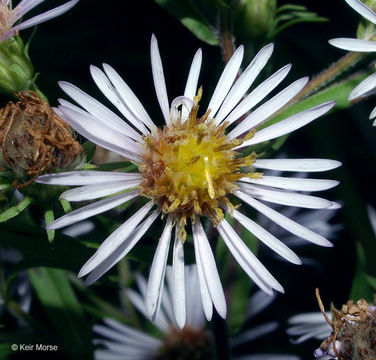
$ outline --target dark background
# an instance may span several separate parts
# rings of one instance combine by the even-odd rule
[[[100,66],[103,61],[113,66],[124,78],[143,103],[149,113],[161,118],[152,83],[149,50],[151,33],[155,33],[158,39],[165,73],[169,98],[173,98],[183,91],[191,60],[198,47],[203,48],[204,62],[199,83],[205,84],[210,94],[223,65],[220,48],[203,44],[175,19],[151,0],[106,2],[98,0],[80,0],[79,4],[68,13],[56,19],[40,25],[30,48],[30,55],[36,70],[40,75],[37,84],[48,97],[52,105],[57,105],[57,97],[65,97],[56,83],[60,80],[72,82],[98,99],[104,101],[91,79],[89,72],[89,64]],[[326,175],[341,181],[341,185],[327,194],[329,198],[344,202],[343,208],[335,218],[333,223],[342,223],[344,227],[335,241],[335,247],[331,249],[308,246],[297,251],[299,255],[313,257],[321,263],[320,267],[305,266],[299,267],[287,264],[269,257],[265,250],[261,249],[262,260],[285,288],[286,295],[281,295],[267,313],[257,318],[257,322],[278,319],[283,326],[277,336],[269,336],[252,348],[256,351],[277,350],[299,354],[305,359],[312,358],[312,352],[319,344],[318,340],[296,346],[290,345],[283,331],[285,318],[298,312],[318,310],[314,294],[315,287],[320,287],[323,300],[328,309],[331,300],[338,306],[346,301],[349,294],[356,261],[355,242],[360,241],[367,246],[367,253],[371,255],[376,246],[376,242],[367,220],[366,204],[376,205],[374,188],[376,148],[376,129],[372,127],[368,116],[376,101],[372,98],[347,110],[325,116],[290,136],[282,150],[290,157],[312,157],[337,159],[343,163],[342,168],[331,172]],[[306,75],[312,76],[321,71],[346,53],[330,46],[326,40],[337,37],[353,37],[360,17],[342,0],[319,0],[303,1],[278,1],[279,4],[292,3],[304,5],[331,21],[324,23],[298,24],[286,30],[275,39],[275,50],[272,58],[274,70],[291,61],[294,67],[287,81],[291,81]],[[62,3],[62,1],[50,0],[38,7],[37,12]],[[376,275],[374,262],[369,262],[369,269]],[[22,31],[22,36],[26,40],[31,31]]]

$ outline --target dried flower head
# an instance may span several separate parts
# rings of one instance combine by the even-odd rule
[[[82,147],[74,138],[74,134],[70,127],[53,111],[47,102],[34,92],[30,91],[29,93],[21,92],[17,94],[19,100],[17,103],[9,102],[5,107],[0,110],[0,141],[1,145],[0,158],[0,163],[3,169],[11,170],[15,179],[12,185],[17,188],[23,187],[28,185],[42,173],[50,171],[55,167],[64,168],[70,166],[82,152]]]
[[[376,307],[367,303],[364,299],[360,299],[355,303],[351,300],[342,306],[341,310],[338,310],[331,304],[332,317],[331,321],[325,313],[318,289],[316,289],[316,294],[320,308],[326,320],[333,330],[330,336],[322,342],[319,349],[315,351],[315,358],[325,358],[332,357],[341,360],[371,360],[376,359]]]

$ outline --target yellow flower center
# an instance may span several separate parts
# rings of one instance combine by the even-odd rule
[[[215,226],[223,220],[221,205],[226,204],[233,208],[227,196],[238,188],[236,181],[244,176],[259,177],[259,173],[252,172],[250,173],[240,172],[241,167],[250,167],[254,162],[256,157],[255,153],[245,157],[239,157],[239,153],[233,149],[247,139],[255,135],[253,130],[242,140],[236,139],[229,141],[225,134],[226,123],[218,127],[214,119],[209,117],[209,112],[200,118],[197,118],[199,94],[195,99],[195,103],[187,119],[183,121],[180,115],[171,121],[171,125],[166,126],[161,130],[144,138],[144,147],[143,162],[139,167],[143,180],[140,189],[140,194],[151,199],[158,204],[164,214],[173,214],[180,228],[179,237],[184,241],[186,233],[184,228],[188,217],[194,222],[198,216],[209,216]]]

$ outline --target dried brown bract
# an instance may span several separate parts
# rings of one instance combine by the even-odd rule
[[[320,355],[335,355],[338,360],[372,360],[376,359],[376,307],[367,303],[363,298],[355,303],[351,300],[342,306],[341,310],[337,309],[331,304],[332,320],[328,318],[321,300],[318,289],[316,289],[316,295],[320,309],[329,325],[333,328],[333,332],[327,339],[323,341],[319,349]]]
[[[21,92],[16,94],[19,100],[17,103],[9,102],[5,107],[0,110],[0,141],[1,145],[0,162],[2,168],[11,170],[16,178],[12,185],[17,188],[25,187],[36,179],[41,173],[50,171],[55,167],[62,168],[70,166],[82,152],[82,146],[76,141],[72,130],[51,108],[47,102],[34,92]]]

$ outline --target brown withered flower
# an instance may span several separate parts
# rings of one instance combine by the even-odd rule
[[[360,299],[355,303],[351,300],[342,306],[341,310],[337,309],[331,304],[332,320],[326,315],[324,307],[320,297],[318,289],[316,289],[316,294],[321,312],[333,330],[330,336],[322,342],[319,349],[315,350],[315,359],[334,358],[340,360],[372,360],[376,359],[376,306],[369,304],[365,299]]]
[[[82,147],[79,142],[75,140],[75,135],[73,131],[52,109],[47,102],[40,97],[37,93],[30,91],[15,94],[19,100],[17,103],[9,102],[5,107],[0,110],[0,142],[1,146],[0,157],[0,165],[3,170],[10,170],[15,178],[12,184],[15,188],[21,188],[27,186],[32,182],[42,173],[49,172],[54,168],[66,168],[73,164],[78,157],[82,152]]]

